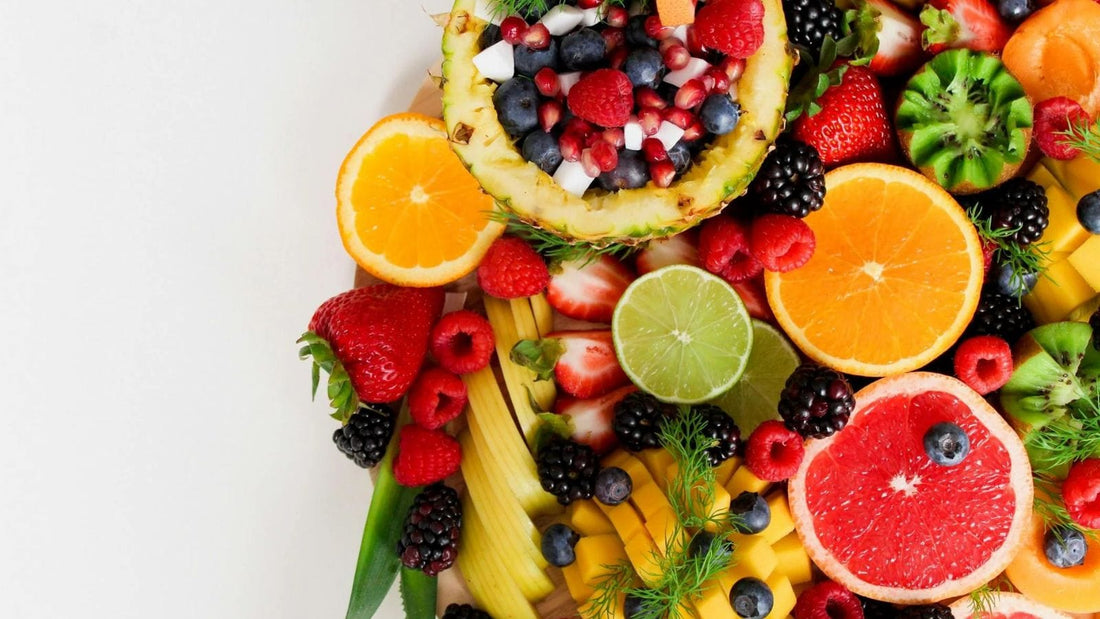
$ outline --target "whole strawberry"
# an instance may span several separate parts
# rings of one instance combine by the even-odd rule
[[[309,324],[309,329],[298,341],[304,345],[300,352],[300,358],[313,357],[313,389],[315,394],[319,381],[319,373],[323,368],[329,375],[327,393],[336,411],[333,416],[345,422],[356,409],[361,401],[380,403],[397,400],[407,391],[418,373],[426,353],[430,328],[439,317],[443,307],[444,293],[441,288],[408,288],[387,284],[377,284],[342,293],[324,302],[316,311]]]
[[[826,90],[817,101],[821,108],[816,114],[800,116],[794,125],[793,134],[796,139],[810,144],[818,150],[822,161],[828,167],[862,161],[888,161],[895,158],[894,133],[887,115],[881,87],[876,77],[868,68],[861,66],[849,66],[842,77],[841,83]]]
[[[762,45],[764,38],[764,30],[763,26],[764,6],[761,0],[711,0],[697,14],[694,27],[700,43],[707,48],[721,52],[731,57],[741,59],[749,58]]]
[[[604,127],[623,127],[629,119],[634,106],[633,86],[629,78],[624,72],[614,69],[599,69],[583,76],[572,88],[567,99],[570,111],[577,117]]]

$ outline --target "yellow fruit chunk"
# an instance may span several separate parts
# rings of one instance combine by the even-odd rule
[[[1031,293],[1024,298],[1025,306],[1029,309],[1040,324],[1060,321],[1066,318],[1073,309],[1093,298],[1096,293],[1067,259],[1065,254],[1051,254],[1051,262],[1047,268],[1044,277],[1040,277]]]
[[[656,5],[661,24],[668,26],[674,26],[690,24],[694,22],[695,14],[695,2],[692,0],[657,0]]]
[[[766,617],[766,619],[782,619],[788,616],[793,609],[796,603],[796,596],[790,581],[783,575],[776,573],[764,581],[771,590],[773,594],[773,607],[771,612]]]
[[[1048,201],[1049,222],[1039,242],[1049,242],[1051,252],[1070,252],[1090,235],[1079,223],[1076,216],[1076,207],[1077,199],[1067,193],[1061,184],[1044,165],[1036,165],[1028,178],[1045,188]]]
[[[720,579],[713,579],[705,583],[701,598],[693,602],[696,617],[711,619],[738,619],[738,615],[732,609],[729,600],[729,588],[724,585]]]
[[[585,582],[581,575],[581,569],[576,561],[575,562],[562,568],[562,573],[571,596],[578,605],[581,605],[591,598],[594,592],[593,588],[589,583]]]
[[[687,537],[682,528],[679,527],[677,518],[670,508],[656,513],[650,518],[646,520],[645,527],[653,541],[657,551],[663,556],[667,556],[669,551],[676,552],[682,549]]]
[[[554,399],[554,381],[536,381],[537,375],[529,369],[510,360],[510,351],[520,339],[531,339],[527,336],[537,337],[537,330],[535,326],[530,304],[524,299],[512,300],[519,302],[514,304],[508,300],[498,299],[485,295],[484,306],[495,337],[496,352],[507,393],[520,428],[525,437],[529,437],[537,422],[537,418],[532,402],[537,391],[542,397],[538,406],[550,406]],[[520,333],[517,313],[525,322],[524,333]],[[545,394],[547,388],[550,390],[548,399]],[[527,313],[523,317],[524,308]],[[514,307],[520,310],[514,312]]]
[[[640,460],[645,464],[655,482],[662,490],[666,490],[668,484],[667,471],[670,465],[674,464],[674,458],[669,452],[661,448],[654,448],[641,451],[637,455]]]
[[[705,513],[698,515],[703,518],[716,519],[720,518],[722,514],[729,511],[731,499],[729,492],[722,486],[715,484],[710,504],[705,509]],[[714,525],[709,522],[705,528],[708,530],[714,530]]]
[[[778,566],[778,558],[770,545],[761,536],[744,536],[736,535],[732,538],[736,546],[734,557],[735,561],[722,575],[723,581],[728,588],[742,578],[751,576],[765,581]]]
[[[785,492],[776,492],[767,499],[771,514],[769,525],[759,534],[770,544],[774,544],[795,530],[795,526],[791,516]]]
[[[643,514],[643,517],[647,520],[655,515],[665,511],[670,511],[671,507],[665,495],[661,490],[654,482],[651,481],[639,487],[635,485],[629,501]]]
[[[1065,161],[1049,159],[1044,159],[1043,163],[1071,196],[1079,198],[1100,188],[1100,162],[1096,162],[1087,156],[1080,156],[1071,160]]]
[[[592,607],[593,599],[584,604],[579,604],[578,613],[583,619],[625,619],[625,615],[623,609],[625,598],[625,593],[620,593],[616,602],[609,613],[604,610],[597,609]]]
[[[654,586],[659,582],[662,576],[659,562],[660,556],[648,532],[642,529],[633,538],[626,540],[625,551],[636,573],[647,586]]]
[[[738,457],[732,457],[723,462],[714,469],[716,481],[719,485],[724,486],[726,485],[734,473],[742,465],[742,459]]]
[[[735,498],[745,491],[763,494],[769,487],[770,483],[760,479],[753,474],[747,466],[741,466],[732,476],[726,486],[727,491],[731,497]]]
[[[644,530],[644,522],[640,515],[628,501],[615,506],[606,506],[601,503],[595,502],[612,523],[619,536],[624,542],[630,540]]]
[[[604,459],[603,467],[617,467],[623,469],[631,478],[634,487],[637,488],[648,483],[652,483],[653,479],[644,463],[633,456],[623,451],[616,451]]]
[[[601,535],[585,536],[578,540],[574,548],[576,559],[575,564],[584,583],[598,582],[606,572],[605,565],[612,565],[628,558],[623,543],[616,534],[605,534]]]
[[[567,509],[566,514],[572,529],[582,536],[596,535],[616,532],[614,526],[604,513],[596,506],[594,501],[586,500],[582,501],[574,501]]]
[[[1094,292],[1100,292],[1100,235],[1092,235],[1069,256],[1068,261]]]
[[[798,584],[812,580],[812,563],[797,534],[792,532],[773,544],[772,548],[776,555],[778,562],[776,571],[786,576],[791,583]]]
[[[537,614],[518,586],[493,542],[494,537],[486,529],[474,502],[468,496],[463,499],[464,522],[461,531],[460,547],[464,550],[459,553],[456,561],[471,592],[480,607],[484,608],[493,616],[537,619]],[[547,589],[539,598],[550,593]]]

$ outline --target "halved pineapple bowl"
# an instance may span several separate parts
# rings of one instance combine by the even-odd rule
[[[742,194],[759,168],[781,128],[789,78],[795,60],[787,44],[786,27],[780,0],[764,0],[764,43],[747,59],[737,86],[737,100],[742,115],[733,131],[717,137],[693,158],[693,165],[665,189],[651,182],[642,187],[608,192],[593,185],[581,197],[568,192],[536,164],[526,161],[500,121],[492,98],[498,84],[482,76],[472,60],[481,51],[479,37],[490,23],[476,16],[476,0],[456,0],[446,25],[443,40],[443,115],[454,151],[501,208],[525,222],[566,239],[601,246],[612,244],[636,245],[651,239],[671,236],[719,212],[726,203]]]

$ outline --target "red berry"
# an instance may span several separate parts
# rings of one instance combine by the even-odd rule
[[[431,353],[443,368],[456,374],[472,373],[488,366],[494,350],[495,340],[491,326],[485,318],[474,312],[467,310],[459,310],[444,315],[432,329],[429,342]]]
[[[579,133],[566,131],[562,135],[559,139],[559,146],[562,156],[565,161],[576,162],[580,160],[581,154],[584,147],[584,138]]]
[[[984,272],[988,277],[988,274],[992,264],[993,255],[998,247],[996,243],[989,239],[981,238],[981,247],[983,255],[983,264]]]
[[[1054,159],[1065,160],[1073,159],[1080,154],[1080,150],[1068,144],[1065,136],[1059,134],[1068,131],[1072,127],[1086,128],[1092,123],[1088,113],[1075,101],[1066,97],[1055,97],[1041,102],[1034,108],[1034,131],[1036,142],[1044,154]]]
[[[1013,370],[1013,359],[1011,347],[1004,339],[990,335],[983,335],[970,338],[962,342],[957,349],[954,356],[954,370],[957,377],[981,395],[985,395],[998,389],[1008,382]]]
[[[541,23],[536,23],[531,26],[523,33],[522,40],[523,45],[531,49],[538,50],[542,50],[548,48],[551,42],[551,36],[547,27]]]
[[[666,188],[672,185],[676,172],[674,164],[670,160],[665,160],[649,164],[649,170],[652,181],[657,187]]]
[[[567,133],[573,133],[582,138],[585,138],[594,131],[594,127],[588,122],[575,116],[565,123],[564,130]]]
[[[633,87],[626,73],[613,69],[600,69],[583,76],[571,90],[567,100],[571,111],[578,117],[604,127],[622,127],[629,119],[634,106]]]
[[[504,19],[500,25],[501,33],[503,40],[513,45],[519,44],[522,40],[528,28],[527,23],[521,18],[517,16],[511,16]]]
[[[604,142],[603,135],[603,131],[593,131],[592,133],[588,134],[585,140],[585,148],[590,148],[596,145],[597,143]]]
[[[702,42],[699,37],[698,31],[694,24],[688,27],[686,40],[685,43],[689,51],[693,56],[700,57],[705,57],[707,53]]]
[[[745,60],[737,58],[727,57],[720,62],[717,66],[727,75],[731,83],[738,81],[743,73],[745,66]]]
[[[662,142],[658,138],[648,137],[643,140],[641,150],[647,162],[654,163],[669,160],[668,154]]]
[[[578,0],[577,6],[582,9],[586,9],[597,8],[602,4],[604,0]]]
[[[642,128],[646,136],[653,136],[659,131],[660,125],[663,119],[663,115],[660,109],[649,107],[645,107],[638,110],[637,115],[638,121]]]
[[[785,481],[798,470],[804,455],[804,446],[802,437],[796,432],[790,429],[781,421],[773,420],[762,422],[752,433],[747,442],[745,464],[754,475],[762,480],[773,482]]]
[[[711,85],[709,89],[709,93],[719,93],[723,94],[728,92],[731,85],[731,80],[726,71],[718,67],[712,67],[706,71],[705,77],[709,78]]]
[[[768,271],[785,272],[800,268],[812,257],[816,244],[814,233],[804,221],[789,215],[767,214],[757,218],[752,224],[750,244],[750,252]]]
[[[409,487],[422,486],[441,481],[458,471],[461,461],[461,446],[454,438],[439,430],[429,430],[410,423],[400,430],[398,450],[393,466],[394,477],[399,484]]]
[[[692,79],[684,83],[675,95],[674,104],[679,108],[687,110],[692,109],[701,104],[706,97],[709,90],[702,80],[698,79]]]
[[[624,28],[628,25],[629,17],[629,13],[626,8],[619,6],[612,6],[607,9],[606,17],[604,18],[606,22],[610,27],[617,28]]]
[[[605,129],[600,135],[602,140],[612,145],[618,150],[624,148],[625,144],[625,139],[624,130],[621,128],[611,128],[609,129]]]
[[[639,108],[643,108],[664,109],[668,107],[668,102],[652,88],[647,86],[637,87],[634,94],[636,103]]]
[[[515,237],[501,237],[491,245],[477,270],[477,282],[485,293],[498,298],[514,298],[527,297],[543,292],[549,281],[549,272],[543,259],[524,241]]]
[[[669,47],[663,54],[663,61],[670,70],[677,70],[685,68],[692,56],[685,46],[677,44]]]
[[[720,276],[728,282],[734,283],[748,280],[762,272],[763,268],[760,262],[749,253],[749,229],[733,218],[726,216],[717,216],[705,222],[700,231],[699,240],[699,256],[702,266],[708,271]]]
[[[684,133],[682,139],[687,142],[692,142],[702,137],[706,132],[705,128],[699,119],[695,119],[688,127],[684,129]]]
[[[604,29],[601,33],[605,41],[607,50],[608,52],[622,47],[625,43],[625,34],[622,28],[609,27]]]
[[[764,8],[762,0],[723,0],[719,2],[709,2],[697,13],[694,25],[698,38],[704,47],[724,53],[735,58],[748,58],[760,47],[764,39],[764,30],[763,26]]]
[[[552,128],[558,124],[562,117],[564,108],[560,101],[553,99],[549,99],[540,103],[537,111],[540,127],[546,132],[550,132]]]
[[[1093,529],[1100,529],[1100,458],[1092,458],[1074,463],[1062,487],[1063,499],[1070,516],[1079,525]]]
[[[602,134],[596,134],[601,138],[590,149],[596,164],[601,172],[609,172],[615,169],[618,164],[618,150],[614,145],[602,138]]]
[[[651,15],[645,19],[644,28],[645,32],[649,37],[659,41],[669,38],[673,32],[673,28],[664,26],[661,22],[658,15]]]
[[[602,170],[591,148],[585,148],[582,152],[580,161],[583,167],[585,174],[591,178],[596,178],[601,174]]]
[[[557,97],[560,93],[560,81],[556,72],[552,69],[548,67],[544,67],[537,72],[534,77],[534,82],[538,90],[543,96],[552,98]]]
[[[442,368],[431,368],[421,373],[413,384],[408,394],[408,403],[410,415],[415,423],[426,429],[438,429],[461,414],[468,401],[466,386],[458,376]]]
[[[608,62],[611,69],[617,70],[621,68],[629,54],[629,50],[624,46],[620,46],[611,50],[608,54]]]
[[[804,591],[798,600],[791,614],[797,619],[863,619],[864,615],[861,604],[856,595],[841,585],[831,581],[824,581]]]
[[[694,115],[689,111],[680,107],[672,107],[663,111],[663,115],[664,119],[682,129],[688,128],[695,119]]]

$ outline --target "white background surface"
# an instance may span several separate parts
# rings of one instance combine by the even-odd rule
[[[5,345],[0,366],[0,617],[343,618],[369,495],[368,475],[335,451],[324,403],[310,403],[308,366],[296,358],[295,341],[319,302],[351,286],[352,267],[336,236],[332,190],[340,160],[362,132],[383,114],[402,110],[439,54],[439,31],[426,15],[449,8],[448,0],[354,0],[0,1],[0,317]],[[402,616],[392,596],[380,617]]]

